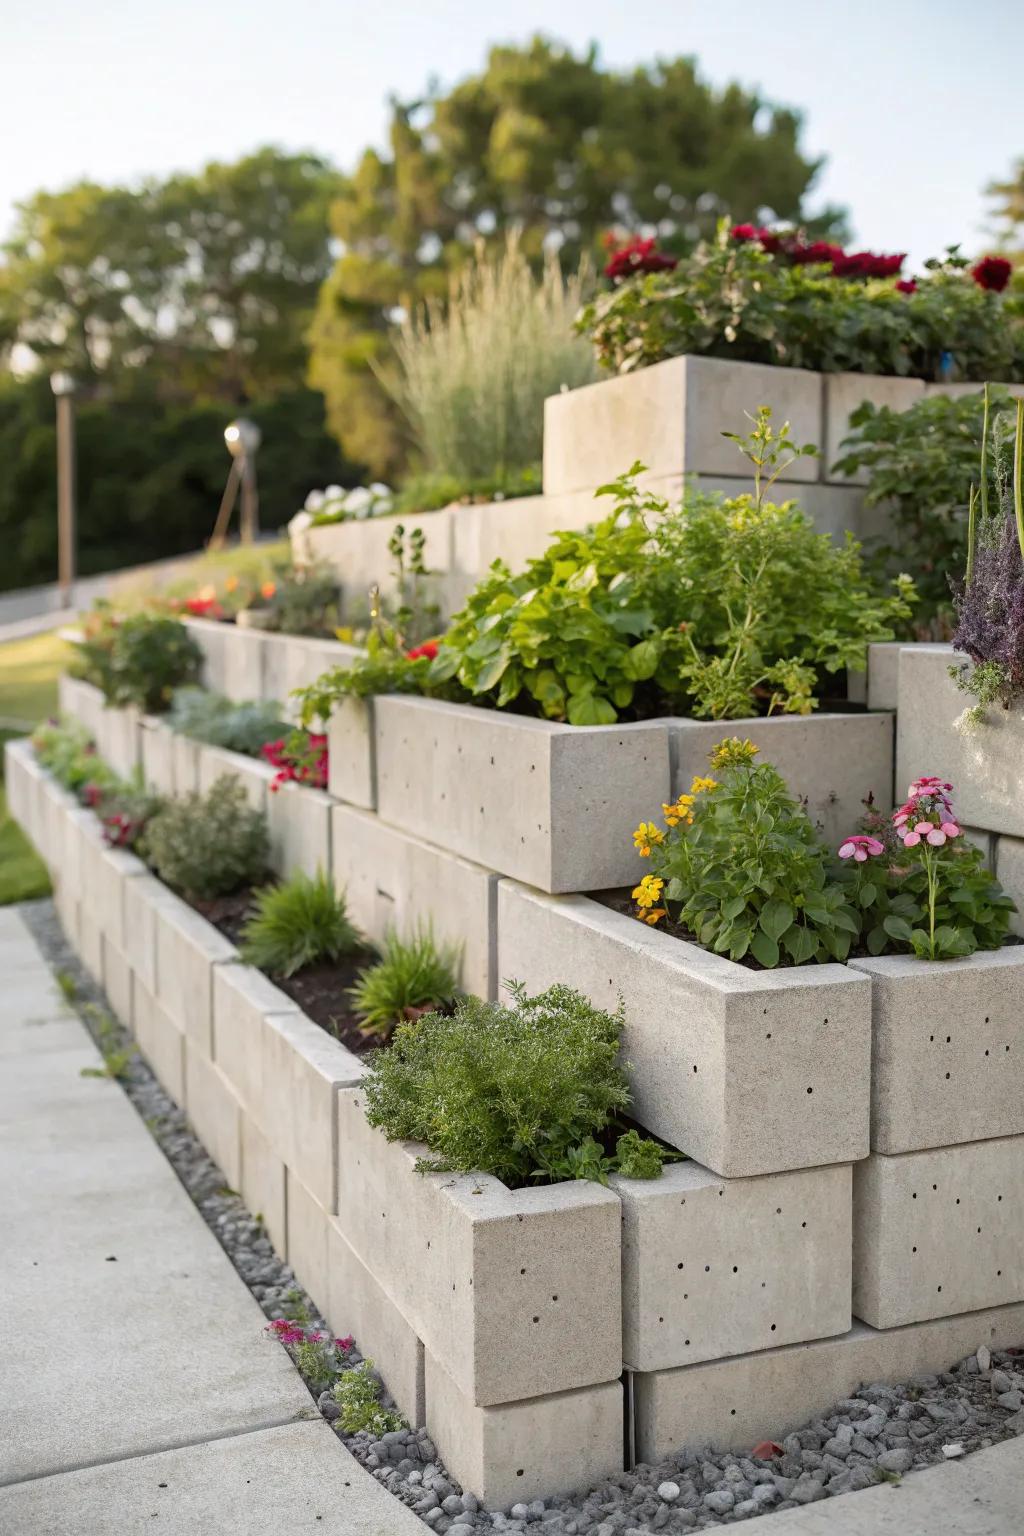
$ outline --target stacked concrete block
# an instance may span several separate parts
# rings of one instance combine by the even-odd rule
[[[631,839],[636,824],[669,797],[669,731],[666,722],[578,728],[474,707],[396,695],[377,697],[374,708],[378,813],[383,820],[503,874],[512,875],[547,891],[597,889],[633,880],[642,868]]]
[[[405,1419],[417,1428],[426,1424],[425,1369],[423,1345],[398,1308],[356,1254],[334,1218],[328,1225],[328,1290],[324,1312],[336,1336],[354,1336],[364,1356],[372,1359]]]
[[[145,715],[141,717],[139,742],[140,762],[143,779],[148,786],[160,795],[170,798],[195,788],[196,778],[194,771],[190,776],[186,769],[181,790],[177,789],[175,769],[175,744],[178,737],[158,716]]]
[[[334,802],[330,796],[321,791],[294,783],[286,783],[267,792],[266,809],[271,845],[271,866],[283,878],[299,871],[313,877],[319,872],[331,875],[331,814]]]
[[[436,942],[451,946],[458,956],[458,982],[463,991],[488,999],[496,993],[496,906],[499,877],[491,871],[391,826],[377,816],[340,804],[332,811],[332,866],[338,891],[344,893],[352,920],[374,944],[381,946],[390,932],[407,938],[419,929],[432,931]]]
[[[766,971],[753,970],[657,931],[585,897],[553,897],[507,880],[498,889],[498,975],[524,983],[531,993],[564,981],[614,1013],[621,997],[625,1014],[622,1042],[639,1123],[720,1175],[733,1178],[853,1161],[868,1153],[871,1024],[871,985],[867,978],[842,965],[826,964]]]
[[[375,810],[377,798],[373,699],[349,697],[336,702],[327,726],[328,744],[328,790],[333,797],[350,805],[369,810]]]
[[[198,756],[198,790],[206,794],[220,777],[227,776],[240,783],[252,808],[266,814],[269,788],[276,771],[266,762],[222,748],[201,744]]]
[[[63,675],[59,682],[59,705],[61,713],[75,718],[86,728],[95,743],[99,755],[121,778],[131,778],[140,762],[141,712],[133,706],[115,706],[107,704],[100,690],[86,682]]]
[[[104,699],[100,690],[84,681],[62,673],[58,683],[58,700],[60,713],[78,720],[88,731],[93,740],[98,742],[101,730],[101,720],[104,708]]]
[[[693,776],[708,773],[709,754],[725,735],[734,734],[751,740],[759,748],[762,760],[776,766],[794,796],[806,801],[808,815],[828,844],[835,845],[860,825],[865,797],[871,792],[876,802],[887,810],[893,799],[893,716],[889,713],[790,715],[729,721],[727,728],[720,722],[683,719],[670,721],[674,762],[673,794],[688,791]],[[654,802],[648,808],[648,816],[657,816],[660,807]]]
[[[821,467],[824,479],[867,484],[870,477],[866,470],[858,470],[851,476],[841,475],[834,466],[844,452],[843,441],[851,435],[850,416],[865,402],[896,412],[904,412],[924,397],[925,386],[922,380],[851,373],[824,374],[824,413]]]

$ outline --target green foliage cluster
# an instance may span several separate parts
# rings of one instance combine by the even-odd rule
[[[870,860],[842,871],[851,905],[861,910],[862,943],[869,954],[912,953],[922,959],[951,959],[998,948],[1006,941],[1014,905],[985,865],[983,851],[961,838],[945,845],[930,863],[898,853],[885,860]]]
[[[110,705],[134,705],[149,713],[161,713],[169,707],[174,690],[197,679],[202,665],[202,650],[181,620],[158,613],[137,612],[122,617],[114,616],[106,605],[99,605],[98,624],[77,643],[78,658],[77,674],[99,687]]]
[[[539,460],[516,473],[507,470],[500,478],[491,470],[481,477],[462,477],[446,472],[417,472],[407,476],[393,503],[394,513],[401,515],[409,515],[443,508],[455,502],[486,503],[496,500],[511,499],[539,494],[542,489],[542,472]]]
[[[269,855],[269,842],[265,816],[249,805],[242,783],[228,775],[220,776],[204,796],[194,792],[166,804],[147,826],[146,842],[148,859],[157,874],[168,885],[191,900],[210,900],[262,882],[266,877]]]
[[[380,1401],[381,1393],[380,1382],[373,1373],[373,1361],[367,1359],[358,1365],[342,1371],[333,1385],[333,1395],[341,1410],[337,1421],[343,1431],[350,1434],[366,1432],[378,1438],[382,1435],[403,1428],[403,1421],[398,1413],[383,1408]]]
[[[78,796],[87,784],[94,784],[103,789],[113,789],[118,783],[118,776],[97,756],[95,746],[87,729],[77,721],[63,719],[46,722],[37,727],[32,737],[33,748],[40,763],[69,792]]]
[[[175,689],[166,721],[172,729],[195,740],[257,758],[266,743],[278,739],[286,729],[282,722],[280,705],[273,701],[248,701],[236,703],[217,693],[194,686]]]
[[[968,262],[952,253],[918,281],[914,293],[898,292],[892,280],[860,281],[837,280],[820,266],[780,263],[754,243],[733,241],[724,222],[715,240],[701,244],[672,271],[635,278],[599,295],[581,314],[579,325],[591,336],[603,365],[620,373],[686,354],[788,366],[823,372],[855,372],[943,380],[950,356],[959,379],[1024,380],[1024,326],[1018,302],[981,288],[964,272]]]
[[[385,1038],[403,1021],[415,1018],[426,1011],[450,1004],[456,995],[459,952],[456,946],[436,944],[430,929],[418,931],[406,939],[393,932],[386,935],[380,959],[364,971],[350,993],[364,1034]]]
[[[446,302],[431,298],[407,317],[396,342],[399,370],[394,396],[409,426],[420,459],[429,473],[452,475],[465,486],[491,479],[502,491],[541,459],[545,399],[563,389],[591,383],[597,372],[592,350],[573,326],[588,276],[585,268],[566,282],[556,253],[549,249],[536,279],[515,230],[494,257],[482,246],[451,278]]]
[[[634,1134],[619,1138],[619,1158],[607,1159],[596,1140],[629,1104],[629,1090],[618,1056],[622,1017],[599,1010],[567,986],[556,986],[532,998],[516,987],[510,1006],[471,998],[461,999],[451,1015],[435,1013],[399,1027],[389,1051],[374,1053],[364,1085],[368,1119],[390,1138],[425,1141],[432,1155],[421,1161],[421,1170],[489,1173],[514,1188],[535,1180],[604,1179],[620,1160],[631,1177],[655,1177],[667,1153]]]
[[[326,563],[314,562],[297,566],[290,563],[276,567],[274,573],[275,591],[271,598],[253,605],[264,610],[263,627],[275,632],[303,636],[332,636],[337,623],[341,591],[336,572]]]
[[[272,976],[289,977],[305,967],[318,963],[331,963],[361,947],[363,940],[349,918],[345,896],[335,891],[329,878],[320,871],[314,878],[299,872],[280,885],[266,887],[256,895],[253,911],[242,931],[241,953],[246,961]]]
[[[849,418],[853,433],[844,442],[842,455],[834,468],[847,476],[864,469],[869,476],[865,504],[885,506],[893,532],[872,554],[889,568],[912,570],[920,601],[915,616],[918,631],[926,638],[948,638],[954,622],[950,582],[961,574],[966,557],[970,489],[978,483],[985,405],[980,387],[978,393],[955,398],[944,395],[928,396],[902,412],[865,402]],[[990,497],[996,498],[1005,475],[1005,445],[1012,426],[1012,400],[1003,388],[990,389],[992,449],[983,467]]]

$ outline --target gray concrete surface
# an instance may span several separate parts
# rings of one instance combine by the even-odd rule
[[[322,1421],[285,1352],[264,1335],[264,1317],[115,1081],[81,1075],[101,1061],[81,1022],[68,1011],[30,933],[15,909],[0,910],[0,1354],[0,1526],[6,1536],[146,1530],[155,1511],[164,1531],[275,1532],[312,1527],[363,1536],[419,1531],[418,1521],[361,1470]],[[148,1507],[160,1495],[166,1508]]]

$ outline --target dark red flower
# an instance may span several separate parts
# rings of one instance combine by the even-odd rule
[[[604,275],[615,282],[637,274],[672,270],[677,264],[677,258],[658,250],[653,238],[644,239],[634,237],[616,250],[604,269]]]
[[[750,242],[759,238],[759,230],[751,223],[741,223],[733,226],[730,231],[730,238],[740,242]]]
[[[901,293],[908,294],[914,294],[917,290],[917,282],[913,279],[900,279],[895,285],[895,290]]]
[[[868,251],[861,251],[852,253],[840,253],[833,261],[832,272],[837,277],[863,279],[893,277],[898,274],[906,257],[906,253],[900,253],[885,255]]]
[[[418,646],[406,652],[406,659],[413,660],[424,658],[431,660],[435,659],[438,653],[439,642],[435,640],[429,640]]]
[[[1005,289],[1012,274],[1012,263],[1004,258],[993,256],[985,256],[971,270],[971,275],[976,283],[985,290],[998,293]]]
[[[783,237],[767,228],[763,227],[757,230],[756,235],[764,251],[769,254],[775,254],[781,251],[784,245]]]
[[[826,264],[833,263],[844,255],[843,248],[827,241],[815,241],[808,244],[794,243],[787,253],[795,265],[811,264]]]

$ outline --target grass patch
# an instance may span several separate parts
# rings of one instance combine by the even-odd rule
[[[50,884],[45,866],[28,840],[8,814],[2,779],[0,776],[0,906],[16,902],[40,898],[49,894]],[[0,749],[4,734],[0,732]]]
[[[0,728],[16,730],[19,724],[32,725],[56,712],[58,699],[58,678],[66,663],[69,648],[54,631],[0,644]]]

